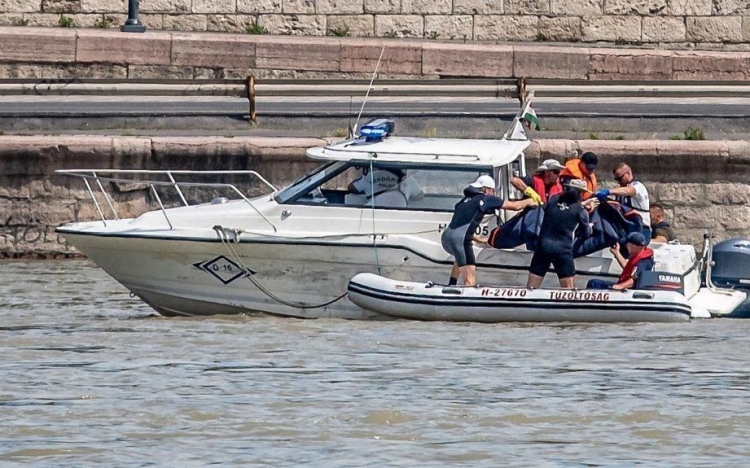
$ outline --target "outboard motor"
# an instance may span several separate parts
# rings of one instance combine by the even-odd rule
[[[656,290],[677,292],[684,295],[684,276],[682,275],[668,272],[656,271],[645,271],[640,274],[638,282],[635,287],[635,289],[644,290]]]
[[[750,290],[750,239],[736,238],[723,241],[715,245],[712,251],[712,257],[714,264],[711,270],[711,280],[716,286]]]

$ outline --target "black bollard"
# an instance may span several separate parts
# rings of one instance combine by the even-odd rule
[[[141,33],[146,31],[146,27],[139,21],[139,0],[128,0],[128,17],[126,21],[120,28],[122,32],[136,32]]]

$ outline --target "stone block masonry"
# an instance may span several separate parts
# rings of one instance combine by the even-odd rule
[[[730,0],[324,0],[141,0],[140,5],[141,20],[151,30],[186,31],[209,31],[247,34],[319,36],[399,37],[465,41],[542,41],[695,46],[743,45],[750,43],[750,10],[746,1]],[[103,28],[117,28],[124,22],[127,6],[126,0],[0,0],[0,26],[29,26]]]
[[[251,74],[259,78],[288,78],[311,79],[334,78],[370,78],[382,49],[386,48],[379,72],[382,79],[421,79],[459,77],[542,78],[588,80],[631,80],[638,81],[671,80],[744,81],[750,79],[750,51],[693,51],[645,48],[527,43],[485,44],[406,39],[335,37],[313,37],[153,31],[142,34],[132,34],[103,30],[81,30],[58,28],[0,27],[0,78],[149,78],[153,79],[228,78],[243,78]]]
[[[77,168],[164,169],[218,170],[245,169],[256,170],[278,187],[285,185],[319,164],[304,157],[307,147],[325,145],[326,140],[310,138],[204,137],[14,136],[0,136],[0,257],[52,258],[78,255],[55,231],[55,226],[66,222],[95,220],[99,218],[84,184],[78,179],[54,175],[54,169]],[[662,203],[681,241],[700,246],[704,229],[712,229],[719,239],[750,236],[750,143],[735,141],[691,142],[687,141],[536,140],[526,152],[526,167],[537,167],[544,159],[553,158],[563,161],[587,151],[594,151],[600,155],[600,176],[603,186],[612,185],[611,168],[618,162],[627,162],[648,188],[653,201]],[[145,185],[116,184],[109,187],[121,217],[133,217],[158,206]],[[240,186],[251,195],[263,194],[261,185]],[[168,194],[162,194],[168,202]]]

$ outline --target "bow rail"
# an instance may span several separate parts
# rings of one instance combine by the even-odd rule
[[[135,170],[113,169],[65,169],[55,171],[56,174],[81,178],[84,182],[102,221],[106,227],[108,220],[91,186],[90,181],[94,181],[105,200],[115,220],[119,220],[120,218],[112,199],[103,186],[101,181],[137,184],[148,184],[150,191],[154,196],[170,228],[174,230],[174,226],[168,215],[160,196],[156,190],[157,185],[175,188],[183,206],[191,206],[185,197],[181,187],[225,188],[234,192],[260,215],[276,232],[277,228],[270,219],[265,216],[234,184],[222,183],[190,182],[179,182],[175,179],[174,175],[247,175],[256,177],[274,192],[278,189],[257,172],[250,170],[191,171],[187,170]],[[161,180],[137,178],[117,177],[121,175],[165,176],[170,180]]]

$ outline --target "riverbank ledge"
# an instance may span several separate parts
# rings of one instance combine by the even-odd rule
[[[196,79],[244,78],[254,74],[258,79],[271,78],[319,79],[328,78],[370,78],[384,45],[385,50],[379,72],[380,79],[415,79],[463,77],[572,79],[597,81],[606,80],[626,80],[639,81],[672,80],[741,81],[750,79],[750,51],[680,50],[573,43],[512,43],[440,42],[428,40],[348,37],[311,37],[213,33],[148,31],[142,34],[131,34],[108,30],[28,27],[0,27],[0,78],[33,78]]]
[[[93,168],[110,169],[255,170],[276,186],[284,186],[318,164],[305,157],[306,148],[327,144],[327,140],[316,138],[218,137],[43,136],[0,136],[0,258],[53,258],[77,256],[77,252],[54,232],[60,223],[100,219],[82,180],[53,174],[56,169]],[[563,161],[584,151],[595,151],[600,157],[599,175],[603,186],[612,185],[611,168],[620,161],[628,163],[648,188],[653,201],[662,203],[681,241],[699,245],[704,229],[711,229],[719,239],[750,235],[750,141],[646,141],[562,140],[535,140],[526,152],[526,167],[537,167],[544,159],[553,158]],[[111,183],[108,189],[115,199],[115,206],[121,217],[132,217],[159,207],[144,185]],[[265,190],[255,182],[240,186],[250,195],[260,195]]]

